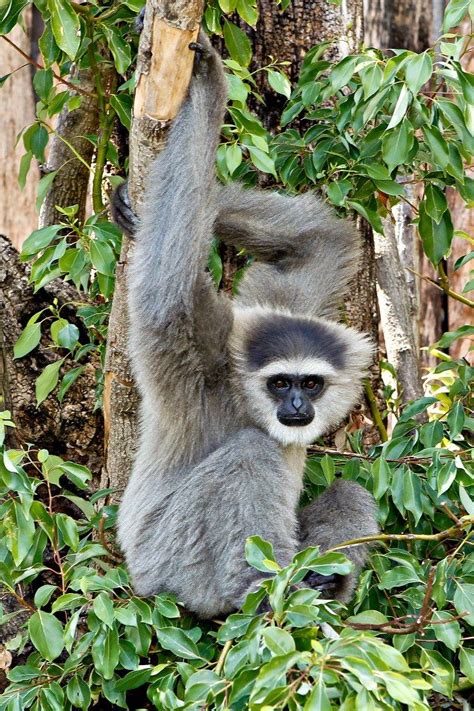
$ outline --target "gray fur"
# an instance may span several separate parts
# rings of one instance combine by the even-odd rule
[[[226,98],[226,83],[220,60],[204,37],[205,50],[191,83],[189,95],[173,125],[166,146],[151,171],[138,228],[129,280],[130,350],[141,397],[140,438],[134,468],[119,511],[119,537],[137,593],[145,596],[163,590],[174,592],[187,608],[206,618],[236,610],[261,576],[244,561],[244,543],[250,534],[272,541],[278,561],[285,566],[300,547],[319,544],[324,548],[377,529],[371,496],[358,485],[340,481],[298,515],[297,508],[302,486],[306,442],[273,436],[258,408],[262,401],[258,371],[252,375],[255,390],[246,392],[245,331],[276,310],[317,320],[337,317],[337,309],[356,266],[358,246],[352,225],[335,219],[318,199],[310,195],[292,198],[274,193],[245,190],[238,185],[220,186],[215,182],[214,163]],[[357,397],[363,372],[370,360],[370,347],[360,335],[331,321],[324,322],[344,344],[345,367],[333,368],[328,376],[344,391],[343,406],[332,406],[331,391],[340,399],[336,384],[329,384],[324,401],[332,414],[319,413],[324,426],[340,419]],[[216,292],[205,269],[214,230],[228,243],[245,247],[259,259],[246,273],[236,303]],[[365,562],[365,548],[347,550],[358,567]],[[338,597],[347,600],[356,578],[346,579]],[[324,515],[331,509],[333,528]]]

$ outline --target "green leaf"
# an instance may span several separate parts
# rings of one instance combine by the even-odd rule
[[[423,245],[424,252],[431,262],[436,266],[450,250],[454,232],[450,213],[448,209],[443,214],[438,225],[426,212],[425,202],[423,201],[419,207],[419,217],[418,228]]]
[[[57,337],[57,341],[60,346],[68,349],[72,350],[78,341],[80,333],[78,328],[75,324],[67,323],[58,331]]]
[[[268,80],[270,85],[276,92],[285,96],[289,99],[291,94],[291,85],[289,80],[287,76],[281,72],[276,71],[268,68],[267,73]]]
[[[465,419],[465,415],[463,405],[460,401],[456,401],[453,406],[447,417],[447,421],[450,431],[451,439],[453,439],[460,434],[464,426]]]
[[[73,368],[65,373],[61,381],[58,393],[58,401],[61,402],[69,389],[77,379],[85,370],[85,366],[77,366],[79,367]]]
[[[384,160],[388,167],[390,172],[397,166],[406,163],[414,141],[413,128],[408,119],[403,119],[401,123],[391,131],[386,133],[382,141],[382,155]]]
[[[423,85],[430,79],[433,69],[433,65],[431,57],[427,51],[422,53],[422,54],[411,56],[407,59],[404,65],[405,69],[405,77],[407,85],[414,95],[418,94]]]
[[[304,711],[331,711],[332,707],[327,693],[326,686],[321,675],[320,675],[316,681],[310,694],[304,706]]]
[[[38,183],[37,190],[36,208],[39,212],[39,210],[43,201],[45,197],[52,185],[56,176],[60,169],[50,172],[43,176]],[[52,226],[57,228],[58,230],[63,229],[61,226]],[[42,228],[45,229],[52,229],[50,228]]]
[[[404,84],[402,87],[390,121],[388,127],[387,125],[387,130],[393,129],[400,123],[405,116],[411,97],[411,93]]]
[[[461,672],[468,678],[471,683],[474,683],[474,649],[462,647],[459,652],[460,666]]]
[[[66,687],[66,695],[68,700],[74,707],[82,709],[88,709],[91,701],[91,692],[89,687],[82,677],[75,673],[69,681]]]
[[[242,161],[242,150],[238,144],[234,143],[227,146],[226,149],[226,164],[230,174],[231,176],[240,165]]]
[[[443,192],[436,186],[430,183],[426,186],[425,195],[425,205],[427,213],[438,225],[443,215],[448,208],[447,199]]]
[[[33,231],[25,241],[22,246],[21,254],[23,258],[31,256],[46,248],[53,240],[62,228],[61,225],[54,225],[46,227]]]
[[[228,49],[230,56],[240,64],[245,67],[249,65],[252,55],[252,50],[250,41],[246,34],[238,27],[234,24],[226,20],[223,29],[223,34],[226,47]]]
[[[105,592],[101,592],[94,600],[93,605],[93,609],[96,616],[105,623],[107,627],[112,628],[114,623],[114,609],[113,604],[109,596]]]
[[[131,96],[126,94],[119,94],[117,95],[113,94],[110,98],[110,102],[118,117],[123,126],[129,131],[131,127],[133,100]]]
[[[47,101],[48,95],[53,86],[53,75],[51,69],[36,70],[33,80],[33,84],[37,94],[45,103]]]
[[[275,165],[273,160],[268,154],[261,150],[255,147],[251,146],[247,146],[250,156],[252,162],[257,168],[263,172],[271,174],[276,177]]]
[[[20,14],[25,7],[29,4],[30,0],[4,0],[0,5],[0,35],[4,35],[9,33],[17,23]]]
[[[401,566],[397,566],[392,568],[384,573],[378,587],[383,590],[383,589],[390,590],[397,587],[402,587],[412,583],[421,583],[420,579],[414,571]]]
[[[119,74],[125,74],[131,62],[131,49],[129,44],[125,42],[117,30],[113,27],[102,22],[101,27],[107,40],[108,45],[114,59],[115,66]]]
[[[395,672],[387,671],[382,672],[378,672],[377,676],[382,679],[385,684],[389,697],[404,704],[407,704],[411,706],[418,704],[420,702],[420,698],[417,692],[413,686],[407,683],[407,681],[405,677]]]
[[[435,611],[433,614],[432,620],[442,622],[442,624],[434,624],[432,627],[434,633],[437,640],[441,642],[454,652],[456,652],[459,647],[461,636],[461,628],[459,623],[457,620],[453,620],[453,616],[449,613],[444,611]]]
[[[119,692],[140,688],[139,687],[147,685],[147,683],[150,679],[153,670],[150,666],[149,668],[141,669],[129,672],[121,679],[117,682],[116,687]]]
[[[112,679],[114,675],[114,671],[119,662],[120,650],[118,633],[115,626],[111,628],[107,628],[105,632],[101,630],[94,640],[92,647],[92,655],[97,671],[106,679]]]
[[[455,582],[457,586],[453,599],[454,605],[458,614],[468,613],[463,619],[471,625],[474,625],[474,584],[470,583],[461,583],[455,578]]]
[[[33,323],[28,325],[27,325],[14,345],[14,358],[19,358],[23,357],[35,348],[36,348],[41,339],[41,323]]]
[[[391,471],[388,464],[384,458],[380,457],[372,466],[373,479],[374,483],[373,490],[373,494],[377,500],[380,500],[387,490],[391,479]]]
[[[113,276],[115,267],[116,259],[113,250],[106,242],[94,240],[90,242],[90,252],[92,264],[99,273],[110,276]]]
[[[36,611],[30,618],[28,622],[28,630],[31,641],[35,647],[46,660],[52,661],[60,655],[64,647],[63,638],[63,629],[59,620],[52,614],[41,611]]]
[[[163,648],[170,651],[177,656],[186,659],[202,659],[197,646],[195,642],[185,630],[173,627],[164,627],[157,630],[158,640]]]
[[[433,447],[440,443],[443,437],[443,427],[441,422],[437,420],[433,420],[421,426],[420,433],[420,439],[425,447]]]
[[[269,627],[263,631],[262,636],[265,644],[274,655],[283,655],[295,651],[295,643],[293,638],[289,633],[282,629],[275,627]]]
[[[344,204],[345,199],[351,188],[352,184],[347,180],[340,180],[329,183],[326,188],[327,194],[331,202],[336,205],[340,206]]]
[[[275,559],[272,544],[262,539],[258,536],[252,536],[247,539],[245,545],[245,556],[248,563],[253,567],[263,572],[275,572]]]
[[[47,0],[48,9],[51,15],[51,27],[57,44],[70,59],[74,60],[80,45],[80,24],[79,19],[68,0]]]
[[[331,71],[329,75],[329,79],[334,92],[336,92],[347,84],[354,74],[359,58],[354,56],[347,56],[340,61]]]
[[[50,584],[46,584],[41,586],[36,592],[34,596],[34,602],[35,606],[39,608],[43,606],[48,603],[52,595],[58,588],[54,585]]]
[[[383,233],[383,226],[380,217],[378,213],[359,202],[354,200],[347,200],[346,203],[347,206],[353,209],[357,212],[368,221],[375,231],[379,233]]]
[[[60,368],[64,361],[64,358],[61,359],[52,363],[47,366],[36,380],[35,388],[36,396],[36,403],[38,407],[48,396],[52,392],[56,386],[58,381]]]
[[[442,168],[446,168],[450,159],[448,146],[439,129],[434,126],[423,126],[422,129],[426,144],[429,148],[432,154],[432,162]]]
[[[445,10],[443,22],[443,31],[446,32],[451,28],[457,26],[463,19],[467,13],[470,5],[470,0],[450,0]]]

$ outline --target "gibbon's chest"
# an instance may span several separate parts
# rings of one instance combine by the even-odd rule
[[[288,467],[289,473],[289,480],[288,485],[293,489],[296,496],[298,499],[303,487],[303,480],[306,458],[306,448],[296,445],[290,445],[285,447],[282,446],[282,455]]]

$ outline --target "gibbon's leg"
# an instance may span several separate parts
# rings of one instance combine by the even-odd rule
[[[303,549],[312,546],[319,546],[322,552],[345,541],[364,536],[377,534],[379,529],[376,520],[376,506],[372,496],[362,487],[356,483],[344,480],[337,480],[316,500],[298,512],[300,539],[299,548]],[[350,600],[355,589],[360,571],[368,558],[369,545],[358,545],[341,550],[354,564],[354,571],[346,576],[337,575],[331,576],[324,576],[311,572],[304,581],[307,585],[320,589],[329,597],[334,597],[346,603]]]
[[[292,481],[278,445],[264,433],[254,428],[246,428],[231,437],[189,473],[182,473],[174,491],[170,491],[144,518],[136,537],[136,544],[128,550],[127,561],[137,594],[147,595],[163,591],[174,592],[187,609],[205,618],[237,610],[249,592],[256,588],[263,575],[245,561],[245,541],[248,536],[259,535],[273,544],[277,560],[284,565],[289,564],[297,549],[297,535],[296,506],[302,481]]]

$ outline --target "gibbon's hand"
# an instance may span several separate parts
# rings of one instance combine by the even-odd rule
[[[112,197],[110,206],[113,220],[117,226],[121,228],[123,232],[133,239],[137,230],[139,225],[139,221],[137,216],[132,209],[128,189],[128,183],[124,182],[116,189]]]

